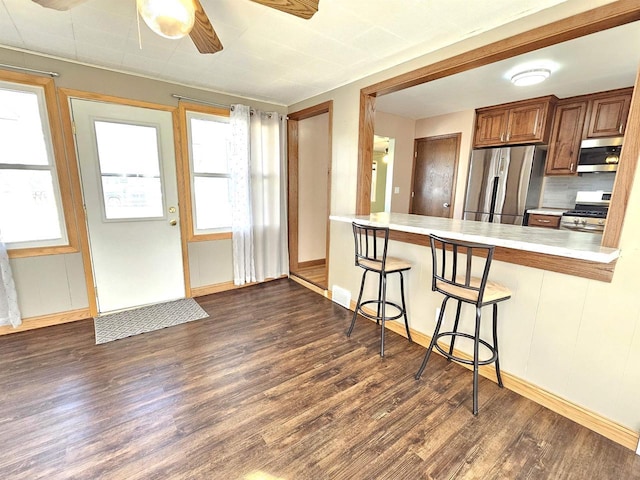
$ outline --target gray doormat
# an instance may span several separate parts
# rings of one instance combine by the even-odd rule
[[[144,333],[208,317],[208,315],[195,300],[190,298],[142,307],[137,309],[102,315],[94,319],[96,344],[103,344],[111,341]]]

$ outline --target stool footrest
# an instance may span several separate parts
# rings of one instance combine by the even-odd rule
[[[475,361],[459,357],[443,349],[436,341],[434,347],[443,355],[447,358],[463,364],[473,365]],[[495,362],[497,358],[497,353],[494,347],[484,340],[478,339],[479,343],[488,349],[493,354],[488,360],[479,360],[477,365],[487,365]],[[466,333],[458,332],[443,332],[438,334],[436,338],[439,339],[442,337],[457,337],[455,336],[463,337],[474,340],[474,336]]]
[[[377,310],[377,306],[382,304],[382,301],[378,300],[366,300],[368,301],[361,302],[359,307],[357,310],[358,313],[367,318],[374,320],[382,320],[382,317],[376,314],[372,314],[364,311],[363,308],[366,304],[367,305],[375,304]],[[392,302],[386,301],[385,304],[385,309],[390,306],[395,308],[400,312],[396,315],[391,316],[385,315],[384,320],[386,321],[395,320],[400,318],[405,314],[404,309],[397,304]]]

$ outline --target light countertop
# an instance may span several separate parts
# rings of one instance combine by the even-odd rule
[[[519,250],[559,256],[602,263],[610,263],[619,257],[620,250],[600,246],[602,236],[598,234],[561,230],[547,229],[455,219],[395,213],[378,213],[365,216],[348,215],[330,215],[331,220],[350,223],[354,221],[365,224],[387,227],[392,230],[425,235],[433,234],[451,239],[481,243]]]

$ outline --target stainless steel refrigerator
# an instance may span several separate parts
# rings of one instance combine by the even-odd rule
[[[522,225],[526,210],[538,207],[542,188],[546,155],[546,147],[524,146],[509,147],[473,150],[470,161],[463,219],[488,222]]]

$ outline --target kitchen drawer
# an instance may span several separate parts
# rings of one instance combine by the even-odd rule
[[[529,214],[528,221],[528,226],[533,226],[538,227],[558,229],[561,221],[561,216],[557,215],[531,214]]]

